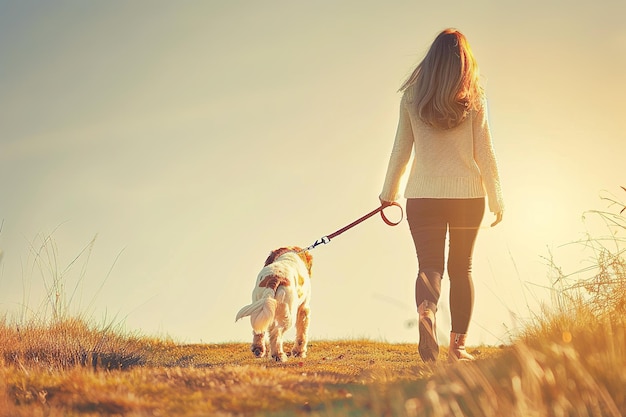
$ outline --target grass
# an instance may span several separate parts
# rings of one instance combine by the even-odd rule
[[[6,322],[0,326],[3,343],[0,373],[0,416],[142,415],[234,415],[278,411],[310,413],[340,406],[347,401],[358,404],[369,396],[373,387],[384,389],[395,384],[410,383],[431,376],[434,370],[419,362],[415,344],[391,344],[366,340],[338,341],[312,341],[308,358],[280,364],[264,359],[254,359],[247,344],[181,345],[161,340],[120,335],[106,330],[91,329],[82,322],[70,321],[51,326],[21,328]],[[503,352],[498,348],[482,348],[479,356],[497,356]]]
[[[588,239],[582,243],[592,254],[593,264],[568,275],[553,265],[556,274],[553,282],[554,302],[534,317],[511,345],[502,347],[469,347],[478,360],[470,363],[427,365],[420,361],[415,344],[392,344],[368,340],[312,341],[307,359],[292,359],[284,364],[253,358],[247,343],[188,345],[127,333],[114,326],[97,326],[84,319],[61,314],[66,309],[54,309],[51,320],[0,320],[0,417],[65,416],[234,416],[261,415],[284,416],[520,416],[626,416],[626,313],[626,273],[622,236],[626,229],[623,214],[593,212],[605,221],[610,230],[608,238]],[[58,287],[49,290],[56,295]],[[441,357],[447,353],[443,347]]]
[[[414,344],[391,344],[366,340],[312,341],[308,358],[280,364],[252,357],[248,344],[189,345],[95,329],[76,321],[41,327],[33,325],[22,328],[6,322],[0,325],[2,344],[0,364],[0,416],[144,416],[155,415],[178,416],[222,415],[397,416],[527,416],[538,415],[620,416],[626,412],[623,388],[626,384],[624,349],[626,345],[626,321],[623,316],[606,318],[592,327],[580,324],[570,316],[554,316],[542,327],[530,332],[514,344],[503,348],[487,347],[471,348],[480,359],[472,363],[429,367],[420,361]]]

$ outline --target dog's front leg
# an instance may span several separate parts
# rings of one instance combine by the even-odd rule
[[[297,357],[305,358],[307,353],[308,337],[308,333],[310,312],[310,308],[302,304],[298,309],[297,315],[296,326],[296,338],[295,343],[292,349],[292,356]]]

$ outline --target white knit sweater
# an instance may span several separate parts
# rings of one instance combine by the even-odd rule
[[[396,201],[399,197],[399,184],[413,153],[413,160],[404,195],[405,198],[478,198],[488,196],[489,210],[494,213],[503,211],[504,207],[498,170],[488,122],[486,103],[479,110],[470,112],[466,120],[454,128],[446,130],[430,127],[420,120],[415,104],[411,103],[406,91],[401,101],[399,122],[383,188],[380,198],[385,201]]]

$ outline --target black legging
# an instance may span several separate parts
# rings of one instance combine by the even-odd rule
[[[440,296],[441,288],[441,280],[444,272],[446,232],[449,231],[448,274],[450,278],[450,304],[452,332],[466,334],[472,313],[474,300],[474,291],[471,273],[472,258],[474,245],[484,213],[485,205],[485,198],[461,199],[419,199],[408,199],[406,209],[408,222],[416,250],[419,266],[419,272],[416,280],[415,295],[418,307],[425,299],[437,304]]]

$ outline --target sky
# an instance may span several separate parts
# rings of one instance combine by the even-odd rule
[[[64,1],[0,0],[0,310],[0,315],[15,320],[50,318],[52,304],[63,312],[146,335],[170,338],[181,343],[220,343],[252,340],[249,321],[234,322],[235,313],[250,301],[255,278],[270,250],[283,246],[307,246],[376,208],[396,128],[400,97],[398,88],[419,62],[439,30],[452,26],[466,34],[477,60],[489,102],[489,118],[498,159],[506,206],[503,223],[489,229],[493,216],[487,213],[476,244],[473,270],[477,301],[467,343],[503,344],[539,312],[538,305],[550,301],[551,272],[549,257],[567,272],[584,268],[590,257],[576,242],[595,225],[586,210],[613,210],[601,196],[625,199],[623,99],[626,95],[626,4],[622,1],[455,1],[445,2],[347,0],[306,2],[282,1]],[[418,266],[406,221],[389,228],[376,216],[314,250],[311,339],[370,339],[391,342],[417,342],[413,288]],[[438,315],[438,328],[444,340],[450,327],[446,277]]]

